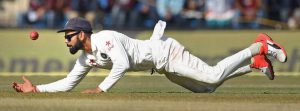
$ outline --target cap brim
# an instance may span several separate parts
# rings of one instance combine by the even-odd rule
[[[63,29],[56,32],[59,33],[69,31],[76,31],[73,29]]]

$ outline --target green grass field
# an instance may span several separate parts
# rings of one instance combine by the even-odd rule
[[[36,41],[29,40],[29,34],[30,30],[5,29],[0,31],[1,40],[0,43],[0,111],[45,111],[55,111],[59,110],[66,111],[100,111],[98,110],[108,111],[189,111],[264,111],[268,110],[273,111],[298,111],[300,108],[300,65],[298,59],[288,61],[285,65],[274,62],[277,77],[272,81],[268,80],[264,75],[257,72],[254,72],[247,75],[229,80],[213,93],[205,94],[199,94],[193,93],[177,85],[172,83],[162,75],[155,74],[150,76],[149,72],[127,73],[115,86],[109,93],[95,94],[81,94],[80,91],[90,88],[95,88],[104,78],[107,71],[98,71],[88,75],[75,89],[70,92],[58,93],[31,93],[27,94],[17,93],[10,87],[13,81],[21,82],[21,75],[30,75],[29,78],[35,84],[40,84],[49,83],[64,77],[67,73],[63,71],[50,73],[38,72],[34,73],[28,72],[9,72],[10,61],[15,58],[37,58],[42,65],[47,59],[57,59],[62,61],[65,70],[69,60],[77,58],[78,54],[74,56],[70,55],[64,43],[63,35],[55,33],[55,30],[38,30],[40,33],[40,38]],[[249,46],[258,33],[264,32],[269,34],[277,41],[284,45],[288,51],[289,59],[294,49],[300,48],[300,44],[299,31],[256,30],[238,30],[240,31],[218,30],[214,31],[210,30],[203,31],[199,30],[187,31],[168,31],[167,29],[166,34],[176,39],[190,50],[195,55],[202,57],[228,56],[231,49],[241,49]],[[144,31],[137,34],[137,38],[142,39],[148,39],[152,31]],[[289,68],[292,61],[295,62],[295,68],[290,72],[280,72],[285,71]],[[213,65],[216,61],[209,63]]]
[[[172,83],[163,76],[159,75],[147,76],[141,76],[129,73],[130,74],[121,79],[118,83],[109,93],[95,94],[81,94],[80,91],[90,88],[96,87],[105,76],[87,76],[75,89],[70,92],[58,93],[31,93],[27,94],[17,93],[10,86],[12,81],[16,81],[21,82],[21,76],[0,76],[0,110],[7,111],[14,111],[35,110],[44,111],[42,110],[53,111],[61,110],[68,111],[77,111],[81,110],[92,111],[100,110],[109,111],[139,111],[143,110],[150,111],[166,111],[170,110],[181,111],[187,111],[192,110],[197,111],[201,110],[210,111],[254,111],[263,111],[267,110],[276,111],[298,111],[300,107],[300,85],[299,76],[278,76],[275,81],[270,81],[264,76],[245,76],[236,78],[228,81],[215,92],[207,94],[201,94],[193,93],[178,86]],[[39,84],[51,82],[64,77],[65,76],[29,76],[30,80],[34,81],[34,84]]]

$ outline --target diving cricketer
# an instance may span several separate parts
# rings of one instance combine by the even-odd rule
[[[103,30],[97,33],[93,33],[91,25],[88,21],[82,18],[77,17],[68,20],[63,29],[57,32],[65,32],[65,42],[69,48],[70,53],[74,54],[81,50],[82,52],[71,72],[64,78],[51,83],[39,85],[33,85],[30,80],[23,76],[24,83],[18,83],[14,82],[12,86],[16,91],[25,93],[30,92],[64,92],[72,90],[88,73],[93,68],[97,68],[110,69],[110,72],[104,80],[97,86],[93,89],[84,90],[83,93],[95,93],[108,92],[124,75],[128,71],[143,71],[152,69],[161,74],[163,74],[171,81],[193,92],[200,93],[208,93],[213,92],[225,81],[231,78],[246,74],[252,71],[252,69],[259,69],[263,73],[272,81],[275,77],[271,61],[266,57],[269,56],[277,59],[278,61],[283,63],[287,61],[287,54],[283,47],[267,35],[263,33],[258,35],[252,44],[248,47],[220,61],[214,66],[209,65],[193,55],[183,46],[177,41],[164,35],[164,30],[166,26],[166,22],[160,21],[155,25],[153,33],[149,40],[141,40],[133,39],[119,32],[110,30]]]

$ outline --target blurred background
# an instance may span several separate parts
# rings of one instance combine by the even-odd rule
[[[224,58],[246,47],[248,47],[259,33],[266,33],[271,36],[285,47],[288,52],[288,62],[285,64],[274,62],[276,72],[300,72],[300,52],[298,51],[300,47],[299,41],[300,16],[300,0],[0,0],[0,72],[67,72],[71,70],[78,55],[74,56],[70,55],[64,41],[63,34],[57,34],[56,30],[62,28],[68,19],[79,16],[85,18],[91,22],[95,32],[105,29],[119,31],[133,38],[142,39],[148,39],[152,32],[153,27],[158,20],[163,20],[167,22],[167,30],[165,34],[176,39],[194,54],[211,65],[213,65]],[[29,40],[29,33],[33,30],[38,31],[40,35],[39,39],[35,41]]]
[[[46,110],[57,111],[98,111],[102,109],[106,111],[139,111],[143,110],[156,111],[189,111],[202,109],[206,111],[238,111],[242,109],[246,111],[299,111],[300,107],[300,27],[300,0],[0,0],[0,111],[42,111]],[[151,71],[139,72],[128,72],[114,87],[110,92],[99,95],[83,95],[79,93],[84,90],[94,88],[105,78],[110,70],[93,69],[83,81],[72,92],[62,93],[21,94],[14,91],[11,87],[12,82],[22,83],[21,76],[26,75],[35,84],[46,84],[64,78],[73,67],[80,52],[75,55],[71,55],[68,48],[64,42],[64,33],[56,33],[57,30],[62,28],[68,19],[77,16],[85,18],[92,23],[95,33],[102,30],[116,30],[133,38],[145,40],[150,38],[155,23],[159,20],[164,20],[168,23],[164,34],[177,40],[193,54],[210,65],[214,65],[221,60],[247,47],[252,43],[259,33],[266,33],[279,43],[285,47],[288,55],[287,63],[282,63],[272,60],[276,77],[274,81],[269,81],[265,75],[257,71],[228,81],[213,94],[191,94],[189,90],[172,83],[163,76],[156,73],[150,75]],[[31,40],[29,36],[31,31],[36,31],[40,34],[38,40]]]
[[[0,11],[1,15],[0,20],[0,27],[5,27],[26,28],[30,27],[41,28],[59,28],[63,26],[67,19],[78,16],[86,18],[92,23],[95,28],[107,28],[130,29],[152,29],[158,19],[164,20],[168,22],[168,26],[174,28],[200,28],[243,29],[278,28],[276,29],[295,29],[299,28],[300,18],[300,0],[0,0]]]

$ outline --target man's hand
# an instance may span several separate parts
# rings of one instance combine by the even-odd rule
[[[98,93],[105,92],[103,91],[98,87],[94,89],[88,89],[81,92],[82,93],[89,94]]]
[[[38,91],[34,85],[31,85],[33,84],[29,81],[31,80],[29,80],[24,76],[22,76],[22,78],[24,82],[23,84],[19,84],[15,82],[13,82],[12,87],[18,92],[28,93],[33,92],[38,92]]]

